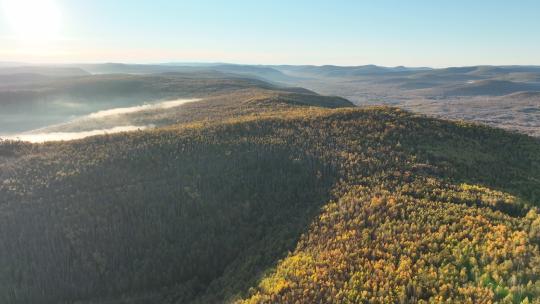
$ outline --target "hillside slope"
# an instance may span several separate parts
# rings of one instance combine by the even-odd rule
[[[53,66],[24,66],[4,67],[0,66],[0,75],[18,75],[22,74],[33,75],[37,75],[53,77],[72,77],[90,75],[87,71],[77,67]]]
[[[134,75],[116,74],[81,76],[67,78],[49,77],[31,74],[5,76],[12,82],[0,83],[0,135],[26,131],[63,123],[96,112],[113,108],[136,106],[168,100],[191,98],[210,98],[215,101],[221,95],[226,99],[231,100],[230,96],[240,91],[249,92],[253,95],[257,92],[312,95],[317,95],[307,89],[277,86],[260,80],[248,78],[242,76],[212,71],[200,72],[168,73],[145,75]],[[334,106],[339,104],[348,106],[353,104],[342,98],[333,98]],[[318,97],[319,101],[326,97]]]
[[[161,129],[97,137],[65,143],[33,144],[2,142],[0,146],[0,301],[8,303],[205,303],[232,302],[265,303],[413,303],[446,302],[474,303],[538,301],[540,294],[540,143],[532,138],[486,127],[430,119],[392,108],[328,109],[301,106],[215,120],[193,121]]]
[[[313,107],[332,108],[353,107],[352,103],[343,98],[331,96],[323,96],[307,91],[299,90],[295,88],[267,88],[253,87],[249,88],[242,88],[232,91],[219,92],[199,99],[193,99],[193,102],[187,102],[178,106],[161,108],[159,106],[139,111],[120,113],[112,115],[89,115],[64,123],[35,130],[34,133],[63,132],[77,132],[121,126],[143,126],[160,127],[183,123],[198,122],[215,122],[245,115],[258,115],[269,112],[285,112],[295,108]]]

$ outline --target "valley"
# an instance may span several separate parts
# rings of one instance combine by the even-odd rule
[[[397,106],[415,112],[448,119],[478,122],[539,137],[540,125],[540,68],[533,66],[478,66],[440,69],[420,68],[415,69],[402,67],[388,68],[373,66],[345,67],[329,66],[318,67],[314,66],[297,67],[293,66],[277,66],[276,68],[296,80],[288,83],[311,89],[321,94],[338,95],[348,99],[359,105],[368,105],[381,104]]]
[[[146,103],[142,105],[127,107],[107,109],[92,113],[84,116],[78,117],[71,121],[34,130],[27,131],[22,133],[5,136],[0,136],[5,140],[16,140],[27,141],[37,143],[49,141],[61,141],[85,138],[91,136],[148,129],[149,128],[154,128],[155,124],[141,125],[130,125],[127,116],[140,115],[150,115],[151,112],[170,111],[174,108],[188,103],[201,101],[198,99],[178,99],[151,103]],[[109,128],[103,129],[104,125]]]

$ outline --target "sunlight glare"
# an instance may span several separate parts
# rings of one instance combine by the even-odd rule
[[[25,41],[31,42],[50,41],[59,37],[61,28],[61,12],[59,7],[55,0],[2,0],[2,6],[3,14],[11,31],[15,39]]]

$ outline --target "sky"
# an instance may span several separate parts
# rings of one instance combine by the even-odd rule
[[[170,62],[223,62],[253,64],[314,64],[355,65],[374,64],[386,66],[428,66],[435,67],[481,65],[540,65],[540,1],[536,0],[329,0],[250,0],[151,0],[0,0],[0,62],[32,62],[39,63],[97,62],[153,63]]]

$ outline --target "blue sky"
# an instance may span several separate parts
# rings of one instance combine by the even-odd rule
[[[390,0],[366,1],[356,0],[236,1],[199,0],[193,1],[151,0],[0,0],[0,61],[71,62],[139,62],[143,63],[176,61],[185,62],[222,62],[276,64],[325,64],[352,65],[375,64],[389,66],[456,66],[486,64],[540,64],[540,1],[534,0],[506,1],[488,0]],[[29,10],[9,6],[14,1],[27,3],[23,7],[31,7],[37,3],[48,3],[38,9],[48,16],[37,16]]]

